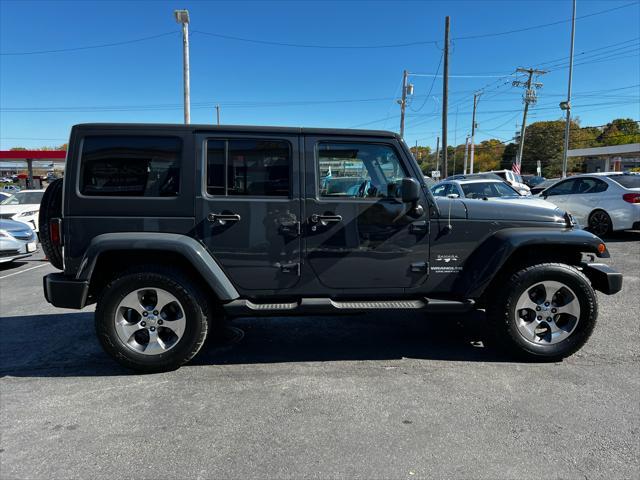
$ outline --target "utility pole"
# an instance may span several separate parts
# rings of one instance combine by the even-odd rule
[[[403,74],[402,93],[402,97],[399,102],[401,107],[400,130],[400,134],[401,138],[404,138],[405,117],[406,103],[407,89],[408,71],[404,69]]]
[[[464,158],[463,171],[463,175],[465,175],[467,171],[467,165],[469,146],[469,136],[467,136],[465,142]]]
[[[439,155],[440,141],[440,137],[437,137],[437,141],[435,157],[435,169],[433,169],[437,171],[440,170],[439,165]]]
[[[566,110],[566,118],[562,166],[562,178],[566,178],[567,172],[567,164],[570,132],[571,116],[571,99],[572,79],[574,48],[575,27],[576,11],[576,0],[573,0],[573,7],[572,22],[570,46],[570,57],[568,81],[567,99],[566,102],[561,102],[560,108]]]
[[[546,71],[533,69],[518,68],[516,71],[520,73],[528,73],[528,79],[526,82],[520,81],[513,81],[513,86],[527,86],[523,100],[525,105],[523,114],[523,118],[521,128],[519,148],[518,154],[516,158],[515,173],[520,174],[522,161],[523,151],[526,129],[526,122],[529,105],[537,103],[537,97],[536,90],[542,87],[543,84],[538,82],[533,83],[533,76],[547,73]]]
[[[474,147],[475,143],[474,139],[476,124],[475,120],[476,116],[477,103],[478,99],[482,92],[478,92],[474,94],[473,108],[472,123],[471,135],[470,158],[470,173],[473,174],[474,172],[474,152],[475,148]]]
[[[216,111],[217,121],[217,125],[220,125],[220,106],[218,105],[216,105]]]
[[[442,127],[443,162],[443,179],[448,176],[447,140],[447,121],[448,99],[448,86],[449,64],[449,44],[450,22],[450,17],[446,15],[445,22],[445,40],[443,56],[444,56],[443,84]]]
[[[190,77],[189,54],[189,31],[188,27],[189,23],[189,14],[188,10],[175,10],[174,13],[176,22],[182,24],[183,42],[183,73],[184,95],[184,124],[190,124]]]

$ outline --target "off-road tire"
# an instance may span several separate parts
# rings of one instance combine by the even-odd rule
[[[542,361],[558,361],[571,355],[577,351],[587,342],[595,327],[598,313],[597,297],[586,276],[574,267],[565,264],[553,263],[545,263],[528,267],[506,276],[501,284],[490,297],[487,307],[487,317],[494,331],[494,344],[525,360]],[[516,323],[516,302],[527,289],[543,281],[558,281],[571,288],[577,297],[580,307],[580,315],[574,331],[565,339],[558,343],[547,345],[535,344],[525,339],[518,330]]]
[[[125,272],[106,286],[99,297],[95,313],[95,328],[101,344],[105,351],[123,366],[142,373],[154,373],[175,370],[192,359],[199,351],[205,342],[209,330],[208,311],[209,303],[202,291],[182,270],[148,264]],[[186,325],[184,334],[175,346],[166,352],[151,356],[135,352],[122,343],[115,330],[115,318],[117,306],[124,297],[135,289],[153,287],[163,289],[177,298],[184,310]]]
[[[38,221],[40,242],[46,257],[53,266],[61,270],[63,269],[63,261],[61,245],[56,245],[52,244],[50,234],[50,220],[53,218],[60,218],[62,215],[62,205],[63,179],[55,179],[44,192],[40,207]]]

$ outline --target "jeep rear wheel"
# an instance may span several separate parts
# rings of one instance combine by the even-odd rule
[[[142,372],[158,372],[176,369],[195,356],[205,341],[208,331],[207,302],[202,293],[183,273],[159,267],[151,266],[125,273],[106,287],[98,302],[95,315],[96,330],[101,343],[106,352],[124,366]]]
[[[516,272],[508,280],[509,288],[502,289],[494,295],[487,310],[489,319],[493,324],[500,344],[520,356],[532,359],[554,361],[570,356],[584,345],[593,331],[597,317],[597,301],[596,296],[587,278],[575,268],[564,264],[539,264]]]

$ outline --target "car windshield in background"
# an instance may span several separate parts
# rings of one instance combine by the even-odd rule
[[[0,202],[0,204],[5,205],[17,205],[36,204],[40,204],[43,196],[44,192],[20,192]]]
[[[616,182],[625,188],[640,188],[640,175],[628,175],[623,174],[619,175],[609,175],[607,177]]]
[[[485,172],[487,173],[460,174],[457,174],[447,177],[446,180],[455,180],[476,179],[485,179],[502,180],[504,178],[494,173]]]
[[[497,182],[480,182],[476,183],[460,184],[466,198],[484,198],[507,197],[513,197],[520,196],[516,190],[505,184]]]

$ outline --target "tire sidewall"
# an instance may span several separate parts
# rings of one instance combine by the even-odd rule
[[[512,341],[523,351],[535,356],[553,358],[562,358],[570,355],[579,349],[586,341],[593,331],[597,317],[597,300],[594,292],[587,280],[580,272],[571,267],[558,265],[539,265],[517,275],[518,280],[510,289],[507,295],[503,316],[507,333]],[[538,345],[524,338],[517,327],[516,310],[517,301],[524,292],[539,283],[550,280],[557,281],[566,285],[575,293],[580,306],[580,317],[574,331],[565,339],[555,344],[547,345]]]
[[[136,273],[121,277],[108,286],[100,300],[96,309],[95,319],[97,335],[106,351],[122,364],[133,369],[143,371],[162,371],[176,369],[191,358],[199,348],[207,331],[207,323],[206,316],[198,302],[198,298],[191,292],[191,288],[179,281],[157,273]],[[182,306],[186,322],[184,334],[175,346],[163,353],[156,355],[145,355],[135,351],[123,344],[117,333],[115,323],[115,317],[118,306],[124,297],[135,290],[148,287],[165,290],[175,296]]]
[[[610,215],[606,211],[602,210],[595,210],[589,215],[588,224],[588,230],[595,234],[603,237],[610,234],[613,229],[612,221]],[[607,219],[607,231],[603,233],[595,233],[591,225],[591,220],[595,214],[604,214]]]

